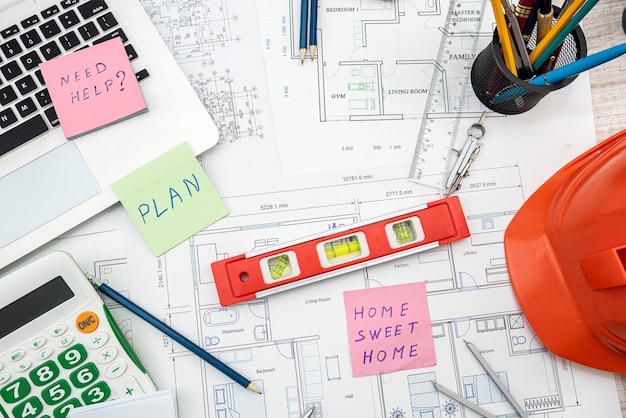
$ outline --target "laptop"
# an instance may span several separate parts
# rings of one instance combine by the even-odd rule
[[[217,143],[219,136],[217,127],[177,64],[138,0],[2,0],[0,7],[0,269],[119,201],[110,184],[183,142],[187,142],[197,156]],[[112,38],[117,36],[122,38],[148,108],[146,112],[71,141],[64,137],[38,67],[39,63]]]

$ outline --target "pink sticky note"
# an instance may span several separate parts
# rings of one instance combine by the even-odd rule
[[[435,352],[426,294],[425,284],[422,282],[389,286],[344,292],[344,299],[351,356],[353,376],[357,377],[432,366],[436,364]]]
[[[40,64],[40,68],[62,128],[66,138],[71,139],[148,110],[121,39],[117,37],[112,39]]]

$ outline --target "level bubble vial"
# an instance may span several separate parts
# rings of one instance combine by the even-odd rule
[[[286,251],[288,252],[277,254],[264,258],[260,261],[261,265],[261,268],[264,281],[269,284],[295,277],[299,275],[300,271],[295,252],[291,251]]]
[[[361,231],[357,233],[327,241],[318,244],[318,255],[320,255],[320,260],[323,266],[326,267],[369,256],[369,248],[365,236]]]
[[[407,245],[423,241],[425,237],[421,222],[418,217],[413,217],[405,219],[399,221],[390,223],[385,226],[386,233],[389,243],[392,248],[398,248]]]

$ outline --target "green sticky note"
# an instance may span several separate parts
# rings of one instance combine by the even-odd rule
[[[228,214],[227,209],[187,143],[183,143],[115,182],[112,186],[124,207],[142,234],[155,256],[162,254]]]

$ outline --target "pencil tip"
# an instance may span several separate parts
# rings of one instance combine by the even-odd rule
[[[262,394],[261,390],[258,388],[252,383],[250,383],[247,387],[247,389],[257,393],[260,394]]]
[[[299,52],[300,54],[300,58],[302,66],[306,55],[307,50],[305,49],[307,48],[301,48]]]

